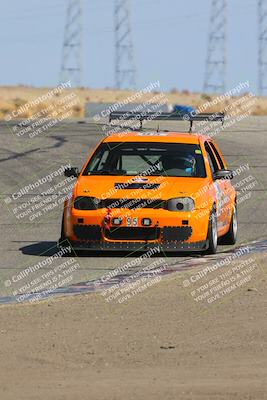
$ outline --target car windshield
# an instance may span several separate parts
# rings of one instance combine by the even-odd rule
[[[195,144],[175,143],[161,143],[127,142],[120,143],[119,142],[101,143],[89,161],[84,170],[83,175],[114,175],[119,176],[124,175],[133,176],[143,174],[157,176],[162,175],[176,177],[205,177],[206,175],[202,152],[199,145]]]

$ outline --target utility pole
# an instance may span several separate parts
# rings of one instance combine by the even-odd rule
[[[81,85],[82,77],[82,15],[82,9],[81,0],[68,0],[68,4],[67,8],[65,29],[64,32],[64,38],[62,59],[60,79],[62,82],[71,80],[70,81],[73,87],[78,87]]]
[[[134,62],[133,49],[133,45],[131,32],[130,13],[130,5],[129,0],[114,0],[114,4],[115,38],[115,79],[116,87],[120,89],[134,89],[136,86],[136,70]]]
[[[208,50],[206,62],[204,85],[204,92],[222,93],[225,92],[226,86],[226,32],[227,18],[226,14],[227,4],[227,0],[212,0],[211,8],[210,29],[208,39]]]
[[[259,79],[259,84],[258,91],[260,96],[266,95],[267,91],[267,0],[258,0],[258,20],[259,28],[258,47],[258,57]]]

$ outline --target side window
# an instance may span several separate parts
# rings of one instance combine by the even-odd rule
[[[213,174],[219,170],[220,169],[218,165],[215,157],[213,152],[208,143],[209,142],[205,142],[205,147],[208,157],[208,158],[212,173]]]
[[[225,169],[225,166],[221,157],[215,145],[213,144],[215,143],[209,142],[209,144],[213,150],[219,163],[220,167],[220,169]]]

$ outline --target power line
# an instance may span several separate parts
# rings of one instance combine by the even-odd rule
[[[61,69],[61,78],[60,76],[62,82],[70,80],[72,86],[80,86],[82,78],[82,11],[81,0],[69,0],[67,9],[66,20],[64,35],[63,51]]]
[[[259,26],[258,49],[258,59],[259,77],[259,81],[258,85],[259,95],[263,95],[266,94],[267,88],[267,4],[266,0],[258,0],[258,22]]]
[[[204,84],[204,92],[209,92],[220,93],[225,91],[226,85],[226,12],[227,4],[227,0],[212,0],[211,8],[210,29],[208,40],[208,51],[206,65]]]
[[[134,89],[136,86],[136,70],[134,62],[133,51],[133,45],[131,33],[130,12],[130,7],[129,0],[114,0],[114,4],[115,36],[115,79],[116,87],[122,89]]]

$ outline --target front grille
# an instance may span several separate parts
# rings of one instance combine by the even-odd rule
[[[74,231],[75,236],[79,239],[91,241],[100,241],[101,237],[101,227],[97,225],[74,225],[73,229]]]
[[[189,226],[173,227],[169,226],[171,227],[164,227],[163,230],[163,241],[166,242],[180,242],[188,240],[192,234],[192,228]]]
[[[128,227],[114,228],[114,227],[109,230],[105,230],[105,237],[111,240],[140,240],[145,241],[152,240],[156,240],[159,238],[160,234],[160,228],[154,227],[150,228],[134,227]]]
[[[102,207],[111,208],[125,208],[130,209],[147,208],[156,209],[165,208],[165,201],[160,199],[128,199],[122,198],[120,199],[107,199],[102,201]]]

